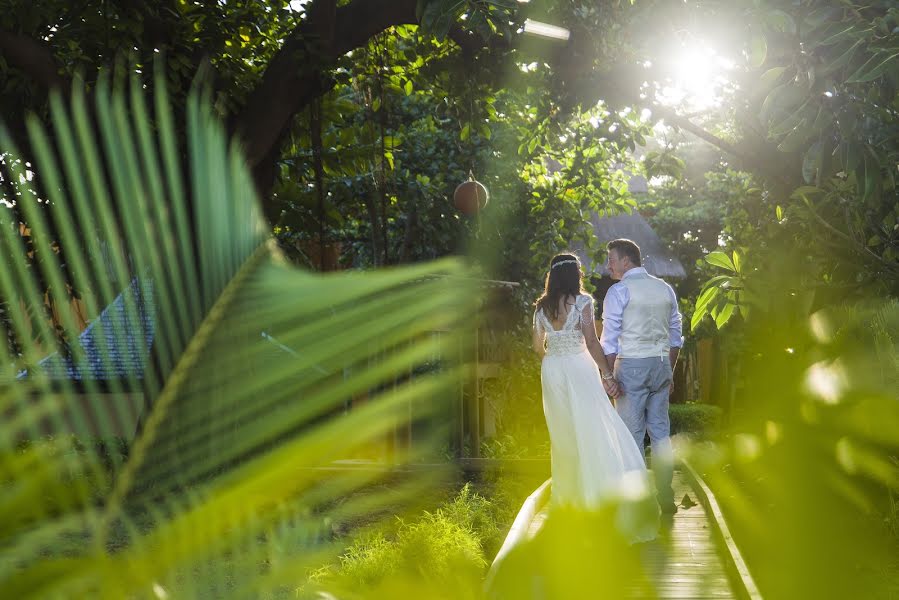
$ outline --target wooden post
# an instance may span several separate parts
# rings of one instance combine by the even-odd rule
[[[480,351],[479,344],[479,319],[476,318],[474,332],[472,394],[469,411],[471,420],[470,425],[471,453],[472,458],[480,458],[480,400],[479,355]]]
[[[699,401],[705,404],[713,403],[712,399],[713,391],[713,375],[715,364],[713,349],[713,343],[711,339],[702,339],[697,342],[697,354],[698,362],[697,369],[700,386]]]

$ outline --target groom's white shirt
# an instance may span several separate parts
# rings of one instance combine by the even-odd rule
[[[614,285],[608,290],[603,305],[603,328],[600,342],[605,354],[622,354],[621,342],[623,317],[626,309],[631,299],[631,287],[626,280],[630,277],[638,275],[644,275],[657,282],[664,284],[670,299],[670,313],[668,317],[668,339],[664,353],[669,348],[679,347],[683,346],[682,327],[682,318],[678,308],[677,297],[672,287],[662,280],[648,275],[644,267],[635,267],[624,273],[620,282]],[[648,355],[657,355],[662,349],[660,348]]]

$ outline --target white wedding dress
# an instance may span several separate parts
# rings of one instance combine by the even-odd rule
[[[551,440],[552,504],[590,510],[597,509],[606,501],[639,502],[648,498],[655,505],[643,456],[630,432],[613,407],[603,387],[598,367],[588,351],[585,336],[592,336],[596,339],[593,298],[583,294],[578,296],[562,328],[556,331],[541,308],[536,312],[534,325],[539,336],[546,335],[546,351],[541,370],[544,412]],[[654,530],[637,527],[644,532],[633,537],[642,540],[654,538]]]

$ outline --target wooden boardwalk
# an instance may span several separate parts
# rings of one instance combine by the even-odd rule
[[[639,546],[645,573],[651,582],[654,592],[653,597],[664,599],[717,599],[736,598],[714,539],[709,516],[686,479],[680,472],[675,472],[673,484],[676,498],[680,505],[675,516],[663,518],[659,539]],[[540,511],[535,514],[527,527],[526,538],[531,538],[541,530],[546,516],[546,508],[542,506]],[[646,596],[645,591],[634,590],[633,597]],[[541,500],[547,499],[545,493]]]

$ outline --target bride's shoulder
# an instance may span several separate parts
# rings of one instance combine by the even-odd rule
[[[588,294],[579,294],[576,299],[577,305],[581,308],[593,302],[593,297]]]

